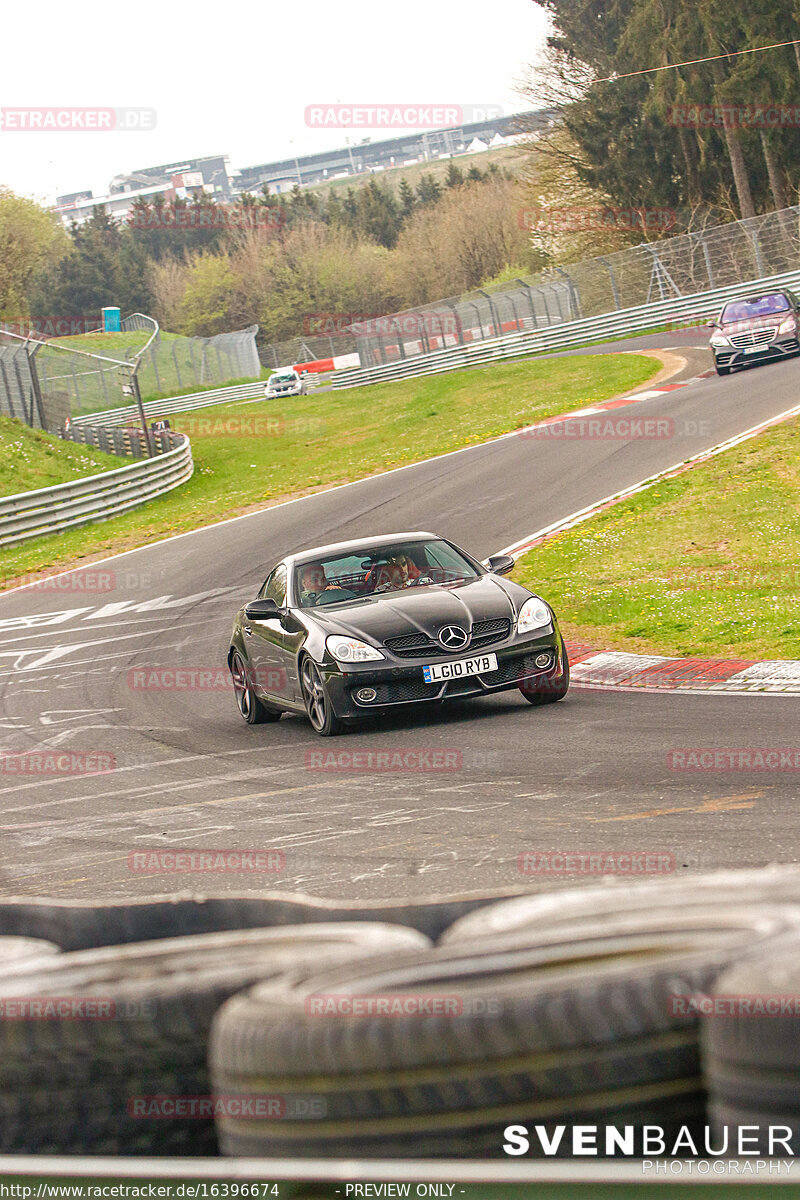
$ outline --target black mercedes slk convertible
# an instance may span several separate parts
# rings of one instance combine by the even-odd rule
[[[318,735],[331,737],[350,723],[392,709],[517,688],[533,706],[562,700],[569,688],[569,668],[564,644],[554,612],[538,595],[502,577],[513,568],[513,559],[503,555],[488,559],[486,566],[448,540],[431,533],[416,532],[381,536],[331,545],[287,556],[273,568],[255,599],[238,612],[233,625],[228,661],[240,714],[250,724],[278,720],[283,712],[305,713]]]

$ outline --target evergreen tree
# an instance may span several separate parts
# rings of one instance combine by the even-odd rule
[[[440,199],[442,190],[440,184],[433,174],[427,172],[422,175],[416,190],[416,194],[420,204],[424,206],[436,204]]]

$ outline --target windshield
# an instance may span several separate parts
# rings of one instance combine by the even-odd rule
[[[275,386],[276,384],[291,383],[297,382],[298,378],[297,374],[294,372],[284,372],[282,373],[274,374],[269,378],[268,383],[269,386]]]
[[[308,608],[372,596],[378,596],[411,588],[450,586],[479,576],[479,570],[450,544],[439,538],[400,542],[389,542],[378,547],[360,548],[356,546],[328,557],[323,556],[297,564],[295,571],[295,592],[301,607]]]
[[[791,308],[786,296],[781,293],[765,295],[760,297],[734,301],[727,304],[723,310],[721,320],[724,323],[747,320],[785,312]]]

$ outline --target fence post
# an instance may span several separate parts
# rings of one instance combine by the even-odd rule
[[[178,387],[183,388],[179,365],[177,357],[175,344],[173,341],[172,346],[172,355],[175,368]]]
[[[34,345],[30,351],[26,350],[30,375],[37,408],[42,429],[46,429],[45,414],[37,367],[35,357],[40,345]]]
[[[490,293],[484,289],[478,287],[477,291],[487,299],[492,320],[494,332],[494,337],[502,336],[502,329],[498,317],[497,311],[492,297]]]
[[[572,278],[564,268],[558,267],[554,268],[555,273],[556,273],[566,278],[571,304],[577,319],[582,319],[582,313],[578,289]]]
[[[762,251],[757,231],[745,226],[745,231],[751,241],[753,248],[755,257],[757,272],[760,278],[766,274],[762,255]]]
[[[157,362],[155,349],[155,345],[150,346],[150,353],[151,361],[155,377],[157,390],[160,392],[162,391]]]
[[[533,290],[530,284],[518,276],[513,282],[519,283],[525,291],[530,307],[534,330],[538,328],[538,321],[535,310],[535,306],[533,298]]]
[[[709,286],[709,290],[713,290],[715,285],[710,256],[708,246],[702,231],[691,235],[697,238],[702,250],[708,278]]]
[[[615,307],[617,311],[621,310],[620,300],[617,282],[611,263],[605,257],[598,257],[598,261],[604,265],[609,273]]]

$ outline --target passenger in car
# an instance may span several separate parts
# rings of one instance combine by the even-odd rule
[[[321,564],[311,564],[303,569],[300,580],[301,594],[301,605],[308,599],[325,591],[328,585],[324,569]]]

